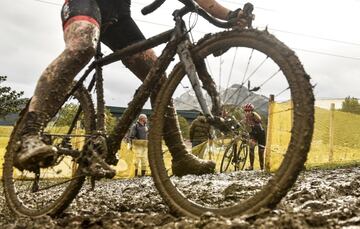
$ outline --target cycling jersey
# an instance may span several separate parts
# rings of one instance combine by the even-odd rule
[[[252,127],[256,125],[261,125],[261,116],[255,112],[251,112],[251,113],[245,116],[245,122],[248,126]]]
[[[132,1],[128,0],[66,0],[62,8],[61,15],[64,31],[71,22],[78,20],[84,20],[101,27],[101,33],[100,40],[114,51],[125,47],[138,41],[146,39],[131,17],[130,6]]]
[[[254,140],[258,143],[260,148],[264,148],[264,147],[266,143],[266,137],[264,128],[262,126],[261,121],[262,123],[260,115],[255,112],[251,112],[251,113],[246,115],[244,121],[245,125],[249,128],[249,132],[250,138]]]

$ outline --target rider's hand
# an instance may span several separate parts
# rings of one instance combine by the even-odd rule
[[[247,21],[243,13],[244,13],[242,9],[238,9],[229,12],[227,18],[228,21],[234,24],[234,27],[245,28],[247,25]]]
[[[231,11],[228,13],[227,20],[234,25],[234,27],[246,28],[244,27],[252,28],[252,21],[254,20],[255,16],[253,13],[254,7],[251,3],[245,3],[242,10],[240,8],[234,11]]]

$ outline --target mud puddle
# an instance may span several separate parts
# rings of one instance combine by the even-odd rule
[[[37,219],[20,218],[16,219],[5,205],[2,186],[0,192],[0,228],[155,228],[289,228],[360,228],[360,167],[329,170],[315,170],[302,173],[296,184],[274,210],[265,209],[256,215],[231,218],[225,218],[206,213],[199,219],[173,216],[158,194],[150,177],[146,177],[127,180],[107,180],[98,182],[94,191],[90,191],[89,181],[86,183],[78,196],[64,213],[57,218],[44,217]],[[189,176],[179,182],[183,192],[198,201],[204,200],[203,204],[216,205],[246,198],[259,189],[270,178],[266,173],[256,172],[247,172],[211,175],[204,176],[200,179]],[[222,193],[227,199],[219,198],[218,193]],[[209,186],[213,189],[219,189],[219,192],[209,190]]]

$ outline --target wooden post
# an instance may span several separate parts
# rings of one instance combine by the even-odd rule
[[[329,132],[329,162],[332,162],[333,160],[334,141],[334,122],[335,104],[333,103],[331,103],[330,111],[330,115]]]
[[[270,172],[271,164],[271,152],[272,134],[273,118],[274,100],[274,95],[271,94],[269,98],[268,109],[268,119],[266,135],[265,157],[265,170],[268,172]]]

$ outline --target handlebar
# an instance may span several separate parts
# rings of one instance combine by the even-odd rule
[[[151,13],[160,7],[166,0],[154,0],[152,3],[144,7],[141,11],[143,15],[147,15],[147,14]]]
[[[178,16],[183,16],[187,13],[191,12],[195,12],[197,13],[209,22],[214,25],[221,28],[230,28],[234,26],[234,21],[222,21],[215,18],[211,16],[205,11],[199,7],[194,3],[194,0],[177,0],[179,1],[185,5],[185,7],[180,10],[177,11],[178,13],[181,12]],[[160,7],[166,0],[154,0],[152,3],[144,7],[141,11],[143,15],[145,15],[151,13]],[[248,22],[248,27],[250,28],[251,26],[253,6],[249,3],[244,4],[244,14],[246,18],[251,18]]]

